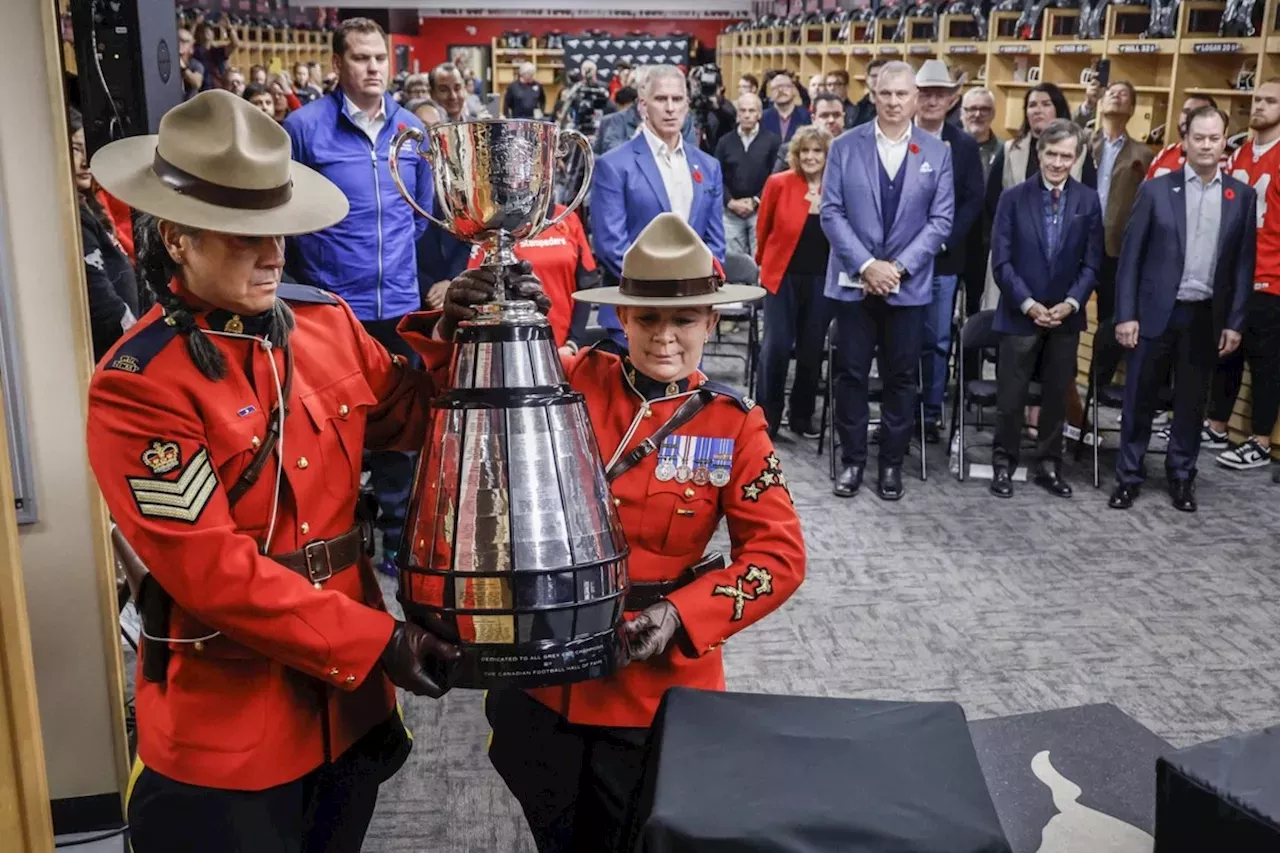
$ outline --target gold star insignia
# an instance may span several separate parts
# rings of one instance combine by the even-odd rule
[[[753,501],[757,501],[762,490],[755,482],[751,482],[743,487],[744,498]]]
[[[774,471],[780,471],[781,467],[780,460],[775,452],[770,452],[765,458],[766,464],[769,470]]]

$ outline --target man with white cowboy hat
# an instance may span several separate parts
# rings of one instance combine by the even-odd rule
[[[951,154],[954,195],[954,211],[950,233],[935,258],[932,285],[932,301],[927,314],[923,338],[922,381],[926,440],[935,443],[940,439],[942,407],[948,375],[952,320],[959,277],[965,268],[967,243],[971,232],[982,212],[985,193],[979,146],[966,132],[947,121],[947,114],[960,87],[943,60],[929,59],[922,64],[916,75],[918,94],[915,126],[947,144]]]
[[[778,608],[804,579],[805,553],[799,522],[761,410],[730,387],[708,381],[698,368],[707,339],[719,321],[715,305],[762,298],[763,288],[723,283],[707,246],[680,216],[663,212],[642,231],[624,257],[619,286],[575,292],[575,300],[615,306],[630,349],[626,358],[601,345],[564,358],[569,384],[584,397],[630,549],[626,633],[631,664],[609,677],[568,686],[489,692],[485,711],[493,729],[489,758],[523,807],[540,852],[621,850],[626,813],[640,784],[648,731],[664,692],[674,685],[721,691],[726,685],[720,648],[731,636]],[[492,286],[466,282],[453,286],[446,309],[450,323],[469,318],[471,304],[492,299]],[[704,552],[723,518],[734,546],[731,560]],[[429,369],[449,364],[453,345],[438,342],[436,352],[423,351]]]
[[[432,382],[371,339],[345,303],[321,289],[281,283],[284,236],[325,228],[347,216],[348,202],[329,180],[290,159],[290,136],[268,116],[226,91],[207,91],[168,112],[157,135],[117,140],[96,153],[90,169],[106,190],[147,215],[138,228],[138,256],[144,279],[159,301],[105,356],[90,383],[88,457],[117,527],[113,534],[138,596],[144,634],[137,684],[138,759],[126,803],[134,851],[359,851],[381,784],[403,764],[411,742],[396,712],[395,686],[438,698],[447,688],[447,667],[457,649],[387,613],[370,571],[368,517],[357,512],[362,448],[421,448]]]

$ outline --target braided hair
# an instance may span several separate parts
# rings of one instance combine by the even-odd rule
[[[149,214],[140,214],[135,231],[139,272],[144,282],[166,314],[165,322],[175,326],[185,339],[189,355],[202,374],[212,380],[220,380],[227,374],[226,358],[195,322],[196,309],[185,302],[170,289],[170,282],[179,274],[181,267],[170,256],[160,232],[159,219]],[[271,309],[265,337],[273,346],[284,347],[295,324],[293,312],[286,302],[278,298]],[[178,225],[179,233],[196,236],[201,233],[200,229]]]

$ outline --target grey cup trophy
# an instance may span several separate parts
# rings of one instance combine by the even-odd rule
[[[628,549],[611,496],[582,396],[568,385],[549,325],[531,302],[500,299],[458,328],[448,390],[432,401],[431,425],[415,479],[399,558],[399,597],[407,618],[457,643],[464,654],[448,677],[453,686],[476,688],[551,686],[608,675],[626,662],[621,630]],[[417,211],[460,239],[481,245],[484,265],[506,269],[516,263],[515,244],[557,223],[583,200],[592,172],[591,152],[584,136],[544,122],[485,120],[402,131],[392,144],[399,157],[407,143],[431,162],[442,219],[420,209],[401,183],[394,156],[391,171],[401,193]],[[583,185],[569,208],[553,220],[555,162],[577,143],[587,159]]]

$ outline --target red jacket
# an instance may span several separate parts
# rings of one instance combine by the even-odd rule
[[[658,480],[655,474],[659,454],[653,453],[610,485],[630,549],[628,572],[632,582],[651,582],[675,579],[683,569],[701,560],[722,519],[727,519],[731,548],[729,567],[707,574],[667,596],[679,612],[687,642],[673,642],[661,657],[629,664],[613,676],[572,685],[531,690],[534,697],[573,723],[619,727],[649,727],[665,690],[676,685],[723,691],[725,682],[721,647],[730,637],[777,609],[803,581],[806,559],[800,524],[761,411],[750,402],[719,395],[675,434],[733,440],[730,480],[724,487]],[[642,398],[626,376],[622,359],[597,349],[587,349],[564,361],[569,384],[584,396],[603,461],[611,458],[639,411]],[[632,449],[667,421],[684,400],[678,399],[655,404],[627,445]],[[413,341],[429,367],[448,366],[454,348],[450,343]],[[689,385],[696,387],[706,379],[696,372]]]
[[[764,186],[757,218],[757,242],[756,261],[760,268],[760,283],[771,293],[777,293],[804,228],[810,209],[810,203],[805,197],[808,191],[807,179],[789,169],[770,176]]]
[[[208,336],[227,359],[227,376],[212,382],[196,369],[183,339],[156,306],[105,356],[91,382],[88,417],[88,457],[108,507],[124,535],[173,600],[168,637],[199,638],[218,630],[222,635],[199,644],[172,644],[165,684],[137,679],[138,755],[146,766],[183,783],[228,789],[260,790],[296,779],[343,751],[394,712],[395,690],[377,663],[394,626],[375,584],[361,583],[370,566],[351,567],[317,587],[259,552],[272,511],[277,456],[233,509],[226,498],[265,435],[276,391],[268,359],[273,357],[283,383],[284,355],[278,347],[269,353],[252,341]],[[288,287],[297,322],[289,342],[296,361],[283,439],[284,477],[271,553],[293,552],[314,540],[336,537],[352,528],[364,448],[421,449],[433,384],[424,374],[408,369],[368,335],[346,305],[313,287]],[[198,326],[224,328],[232,314],[198,314]]]

